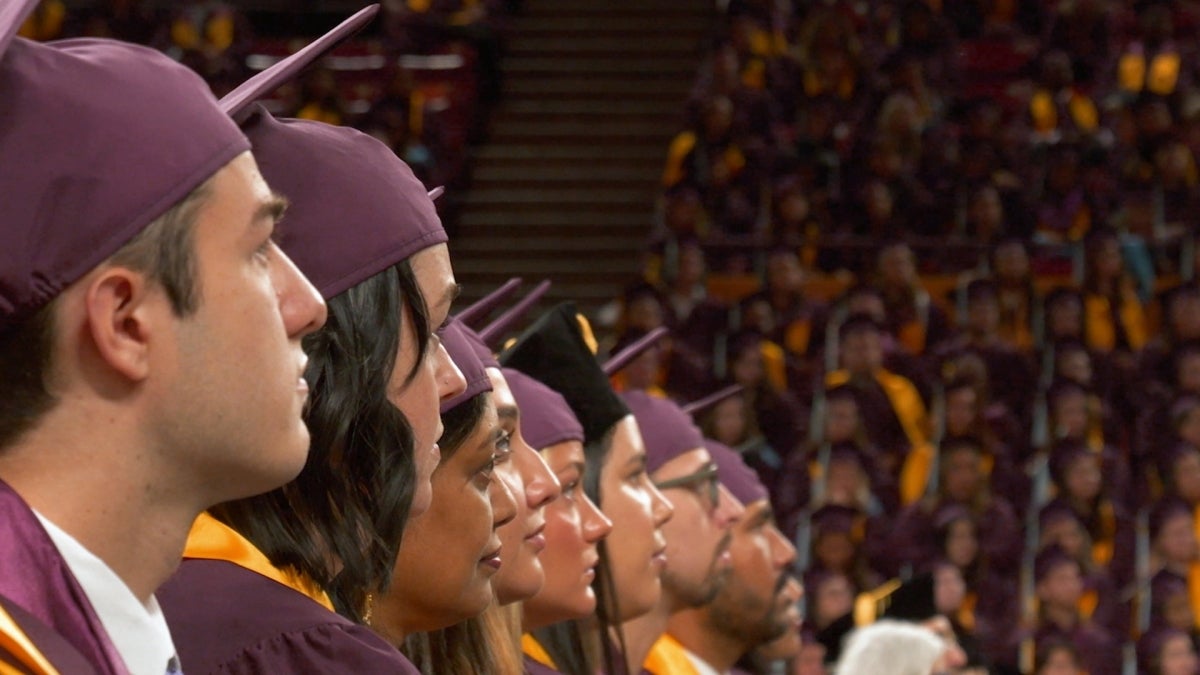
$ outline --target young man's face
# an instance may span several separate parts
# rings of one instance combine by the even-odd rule
[[[189,471],[193,480],[203,483],[203,492],[214,501],[248,496],[281,486],[300,472],[307,455],[309,435],[301,416],[309,389],[302,377],[306,361],[300,338],[323,325],[327,308],[316,290],[271,239],[279,202],[264,182],[250,153],[242,154],[219,171],[212,180],[212,193],[199,210],[192,237],[199,302],[195,313],[174,320],[175,341],[163,364],[168,376],[156,402],[155,428],[178,469]]]
[[[742,506],[717,482],[717,476],[714,472],[709,478],[702,478],[672,487],[659,488],[663,495],[672,505],[675,515],[661,527],[667,542],[668,565],[663,575],[664,590],[679,607],[698,607],[711,601],[730,572],[730,525],[742,512]],[[707,449],[701,447],[685,452],[665,463],[654,472],[652,477],[656,483],[702,476],[713,468],[713,461]]]

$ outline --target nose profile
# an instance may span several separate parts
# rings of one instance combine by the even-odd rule
[[[319,329],[325,324],[327,317],[327,305],[319,292],[282,249],[272,244],[276,272],[272,277],[285,329],[289,338],[298,339]]]
[[[588,543],[595,543],[607,537],[613,528],[613,523],[598,507],[591,499],[583,494],[581,510],[583,510],[582,523],[584,538]]]
[[[501,480],[494,476],[488,489],[493,512],[493,529],[497,529],[510,522],[515,518],[517,511],[515,498],[505,481]]]
[[[440,400],[444,401],[453,398],[466,390],[466,382],[463,374],[439,340],[438,345],[432,357],[436,359],[435,376]]]

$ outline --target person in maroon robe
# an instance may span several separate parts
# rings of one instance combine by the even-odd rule
[[[158,52],[108,39],[39,44],[13,36],[36,2],[19,0],[0,6],[0,234],[0,520],[0,671],[109,674],[179,672],[175,647],[154,593],[177,566],[189,525],[204,508],[282,485],[302,467],[309,439],[300,415],[307,393],[300,340],[325,321],[325,307],[316,291],[269,238],[283,202],[262,181],[245,135],[228,119],[199,77]]]
[[[1080,615],[1079,602],[1084,591],[1083,578],[1077,562],[1057,546],[1050,546],[1039,553],[1035,561],[1036,595],[1039,602],[1039,617],[1030,637],[1035,646],[1058,640],[1067,642],[1074,646],[1087,672],[1094,675],[1116,675],[1121,672],[1122,663],[1120,643],[1116,637]]]
[[[373,15],[369,7],[312,45],[236,89],[221,102],[242,124],[270,182],[290,197],[289,225],[279,241],[329,301],[330,322],[305,342],[313,400],[303,413],[312,439],[307,463],[291,483],[256,497],[224,503],[195,522],[180,570],[163,589],[164,610],[193,672],[414,672],[413,666],[394,647],[367,628],[370,597],[389,587],[399,544],[409,517],[429,509],[440,427],[437,402],[460,392],[466,384],[433,331],[445,321],[457,289],[445,246],[446,236],[428,193],[409,168],[382,143],[352,129],[305,121],[276,119],[252,103]]]

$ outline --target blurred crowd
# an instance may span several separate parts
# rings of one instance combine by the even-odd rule
[[[686,124],[668,147],[659,212],[642,279],[628,287],[609,315],[619,346],[666,325],[672,336],[616,377],[615,385],[688,401],[720,384],[741,384],[744,392],[703,414],[705,434],[740,449],[770,485],[777,518],[797,543],[807,596],[806,640],[832,662],[857,602],[894,577],[933,576],[939,610],[950,618],[973,667],[990,672],[1063,673],[1194,672],[1200,613],[1200,286],[1196,285],[1195,211],[1200,100],[1194,87],[1200,3],[1085,0],[798,2],[730,0],[685,109]]]
[[[466,180],[469,145],[480,141],[486,133],[486,114],[499,95],[502,46],[509,16],[517,8],[518,0],[385,0],[385,20],[362,35],[352,37],[297,81],[280,88],[264,105],[275,114],[357,127],[387,143],[429,185],[461,186]],[[45,0],[21,28],[21,36],[42,41],[73,37],[106,37],[152,46],[201,73],[218,97],[306,43],[306,37],[328,29],[319,10],[246,13],[237,3],[218,0],[187,0],[167,5],[139,0],[106,0],[77,8],[60,0]]]

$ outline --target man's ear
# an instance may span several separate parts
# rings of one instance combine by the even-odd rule
[[[158,325],[154,322],[161,319],[162,309],[156,305],[167,302],[165,296],[156,292],[152,283],[142,274],[121,266],[113,266],[101,270],[87,286],[84,299],[84,307],[86,314],[86,328],[100,358],[119,374],[133,381],[141,381],[149,375],[149,350],[151,337]]]

